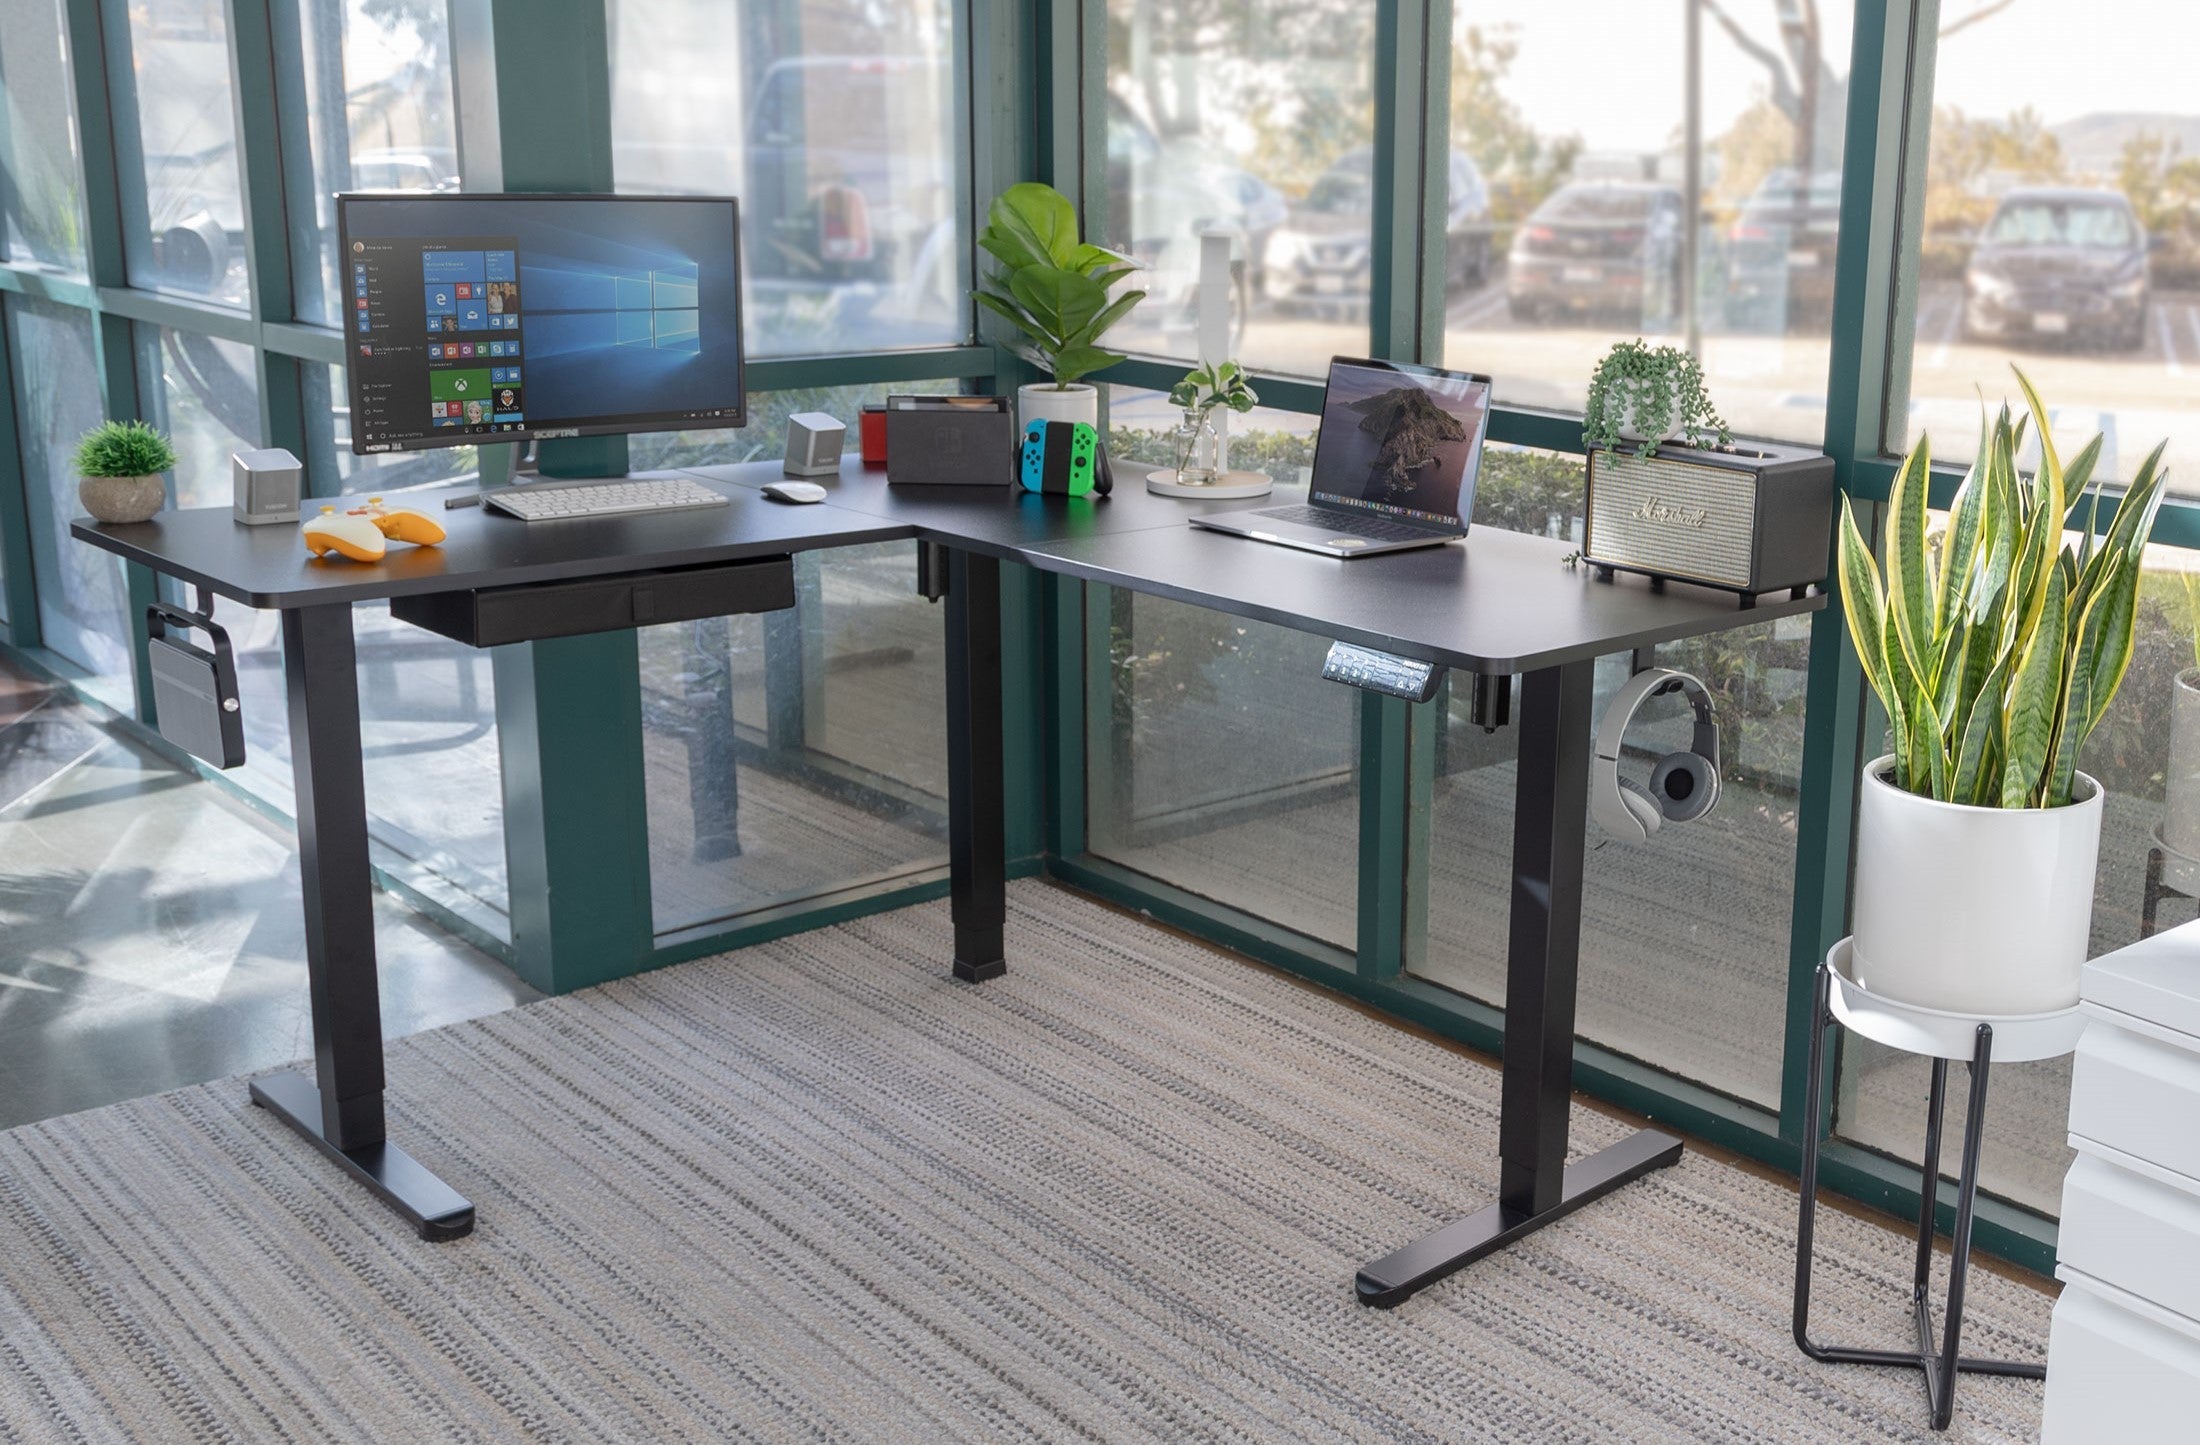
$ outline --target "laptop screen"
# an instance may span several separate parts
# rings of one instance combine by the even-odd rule
[[[1403,363],[1339,358],[1332,361],[1317,440],[1310,490],[1314,501],[1462,532],[1467,528],[1486,431],[1491,385],[1489,377]]]

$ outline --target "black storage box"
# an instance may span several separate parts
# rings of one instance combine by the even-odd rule
[[[770,558],[548,583],[392,597],[391,616],[474,647],[487,647],[725,615],[779,610],[795,605],[791,558]]]

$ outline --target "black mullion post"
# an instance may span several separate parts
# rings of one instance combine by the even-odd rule
[[[1531,1215],[1556,1207],[1562,1196],[1572,1077],[1574,1021],[1586,818],[1594,663],[1585,659],[1529,673],[1522,679],[1502,1089],[1500,1205],[1509,1210]]]
[[[951,906],[955,942],[953,969],[956,978],[976,983],[1005,974],[1005,840],[999,560],[957,548],[949,553],[949,588],[945,607]]]

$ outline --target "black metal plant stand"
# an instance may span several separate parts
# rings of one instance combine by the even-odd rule
[[[1946,1430],[1952,1418],[1955,1376],[1962,1372],[2044,1380],[2045,1364],[1967,1357],[1959,1351],[1980,1162],[1982,1127],[1993,1041],[1993,1026],[1983,1021],[1977,1024],[1970,1069],[1967,1115],[1954,1221],[1945,1321],[1936,1344],[1929,1288],[1949,1058],[1933,1057],[1912,1295],[1916,1345],[1911,1351],[1820,1345],[1810,1337],[1808,1322],[1820,1149],[1825,1037],[1834,1020],[1831,1010],[1832,969],[1828,963],[1818,967],[1810,1048],[1793,1309],[1793,1337],[1804,1354],[1821,1362],[1916,1368],[1922,1372],[1933,1430]]]

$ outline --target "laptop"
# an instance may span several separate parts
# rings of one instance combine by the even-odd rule
[[[1467,534],[1488,419],[1491,379],[1487,376],[1398,362],[1338,357],[1332,361],[1318,430],[1308,503],[1194,516],[1191,525],[1285,546],[1349,558],[1444,544]]]

